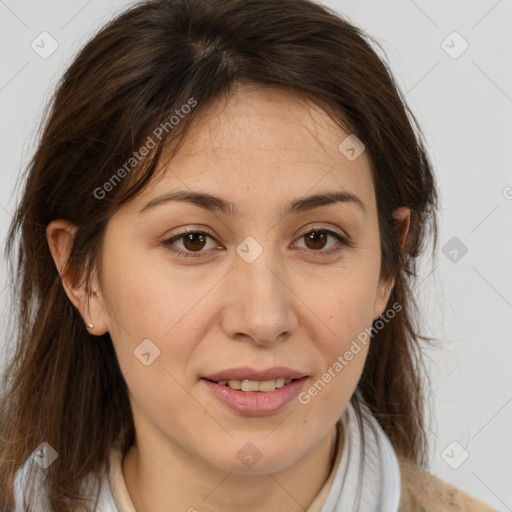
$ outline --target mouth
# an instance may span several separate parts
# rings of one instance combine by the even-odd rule
[[[276,413],[294,402],[310,377],[304,376],[299,378],[292,378],[278,377],[274,379],[259,380],[237,379],[224,379],[216,380],[209,378],[201,378],[200,382],[204,384],[206,391],[220,403],[238,414],[245,416],[262,416]]]

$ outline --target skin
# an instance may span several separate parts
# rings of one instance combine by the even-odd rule
[[[62,274],[64,289],[87,323],[93,323],[92,335],[110,333],[129,391],[137,438],[123,461],[124,481],[137,511],[179,510],[260,512],[269,510],[304,511],[326,481],[335,453],[335,427],[358,383],[369,346],[365,346],[335,378],[305,406],[296,399],[274,414],[258,417],[237,414],[213,397],[199,377],[236,366],[260,368],[281,365],[299,370],[311,376],[304,390],[319,379],[350,346],[353,340],[384,312],[394,281],[379,279],[380,252],[375,191],[366,152],[351,162],[337,148],[347,135],[324,111],[291,93],[270,89],[240,90],[225,104],[216,104],[193,129],[177,157],[134,199],[120,209],[108,223],[101,258],[101,280],[94,274],[95,295],[88,300],[82,287],[73,287]],[[138,213],[151,199],[173,190],[205,191],[236,203],[243,214],[239,219],[181,202],[168,202]],[[367,213],[352,203],[337,203],[282,217],[281,213],[290,200],[334,189],[348,191],[360,198]],[[47,236],[57,269],[63,268],[76,227],[61,218],[48,225]],[[173,247],[204,253],[199,257],[179,257],[162,242],[183,232],[185,226],[208,232],[204,247],[178,239]],[[314,228],[327,229],[350,239],[352,244],[331,255],[320,254],[340,244],[333,235],[313,246],[304,236]],[[162,351],[150,366],[143,365],[132,353],[144,339],[150,339]],[[250,235],[264,250],[251,264],[237,254],[236,247]],[[254,443],[262,457],[253,467],[245,467],[236,454],[247,442]],[[400,221],[399,242],[403,246],[408,229],[410,210],[400,207],[394,215]]]

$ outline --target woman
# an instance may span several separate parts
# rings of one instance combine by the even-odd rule
[[[435,246],[437,197],[433,173],[418,127],[386,67],[359,30],[326,8],[309,1],[233,0],[150,0],[134,6],[104,27],[81,51],[62,79],[27,175],[24,193],[9,233],[8,256],[18,247],[14,285],[19,303],[17,351],[4,383],[1,467],[2,510],[200,511],[492,510],[427,473],[420,344],[410,283],[430,232]]]

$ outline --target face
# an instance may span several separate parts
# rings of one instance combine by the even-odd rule
[[[290,93],[269,90],[241,91],[226,104],[214,106],[192,130],[179,153],[138,197],[118,211],[109,221],[104,240],[97,304],[90,312],[96,335],[109,331],[129,390],[136,430],[149,432],[167,444],[219,469],[240,472],[273,472],[285,469],[319,444],[332,430],[357,386],[369,346],[359,343],[361,350],[337,372],[335,363],[385,309],[391,284],[378,279],[381,261],[375,192],[366,153],[351,161],[337,148],[348,135],[321,110]],[[232,204],[232,211],[211,210],[188,201],[166,200],[165,195],[177,192],[209,194]],[[314,195],[335,192],[349,194],[352,199],[324,204],[305,203],[289,211],[290,205]],[[274,391],[244,392],[205,380],[250,380],[245,386],[282,386]],[[239,455],[242,448],[262,455],[257,465],[251,469]],[[292,373],[297,380],[283,386],[281,378]],[[316,393],[307,391],[324,378]]]

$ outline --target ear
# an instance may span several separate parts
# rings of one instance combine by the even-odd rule
[[[395,228],[399,241],[400,249],[403,250],[410,225],[410,208],[406,207],[401,207],[394,210],[393,215],[397,222]]]
[[[108,332],[105,316],[105,310],[102,303],[101,295],[99,291],[99,283],[95,275],[92,281],[93,292],[91,298],[85,288],[85,282],[81,279],[79,284],[73,284],[70,278],[65,272],[67,263],[73,243],[74,236],[77,230],[75,225],[65,220],[59,219],[51,222],[46,229],[46,235],[51,254],[62,281],[63,287],[69,299],[82,316],[85,325],[93,323],[94,327],[86,330],[90,333],[98,336]]]
[[[403,250],[409,229],[410,225],[410,208],[406,207],[400,207],[393,211],[393,216],[396,221],[394,229],[400,246],[400,250]],[[390,295],[395,283],[395,279],[391,278],[387,280],[381,278],[379,281],[378,290],[374,310],[373,321],[384,313]]]

